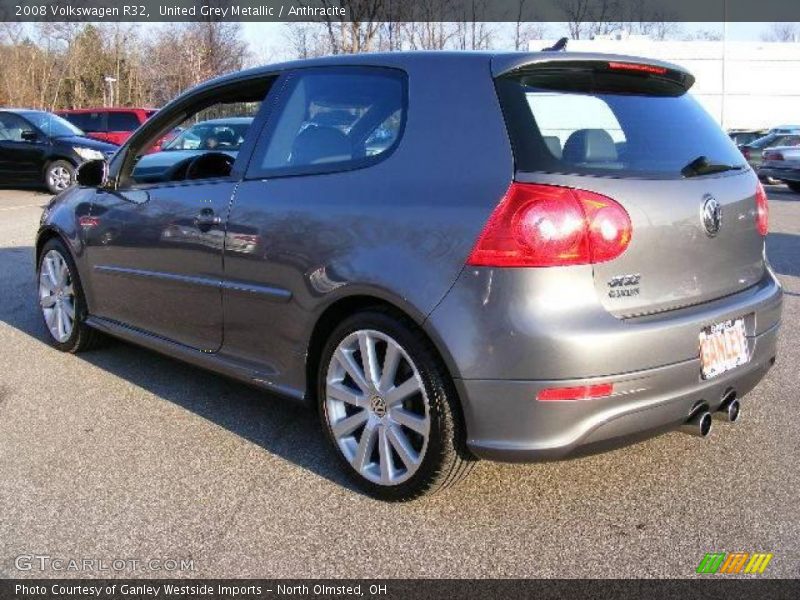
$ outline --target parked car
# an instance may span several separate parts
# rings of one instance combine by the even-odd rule
[[[764,151],[762,164],[758,172],[759,178],[773,180],[787,184],[792,191],[800,193],[800,147],[796,146],[781,146],[777,147],[771,147]]]
[[[13,185],[26,184],[45,185],[51,193],[58,193],[74,183],[76,167],[86,161],[107,158],[117,147],[85,137],[82,131],[63,119],[49,112],[23,109],[0,109],[0,183]]]
[[[774,134],[796,134],[800,133],[800,125],[785,124],[774,127],[769,130],[769,133]]]
[[[771,133],[767,135],[739,148],[750,165],[756,172],[760,172],[760,167],[762,162],[764,149],[779,146],[794,146],[800,144],[800,133],[796,134],[789,134]],[[774,184],[778,182],[767,177],[763,176],[761,180],[765,183]]]
[[[762,137],[768,133],[768,131],[763,129],[756,130],[752,129],[734,129],[727,132],[729,136],[737,146],[741,146],[746,145]]]
[[[155,113],[157,109],[147,108],[84,108],[82,109],[65,109],[56,111],[56,114],[69,121],[85,132],[88,137],[118,145],[124,143],[136,129]]]
[[[611,447],[679,427],[701,437],[710,433],[712,413],[734,422],[742,399],[763,378],[775,360],[783,292],[764,256],[769,206],[763,188],[731,140],[688,92],[695,79],[679,66],[640,58],[568,53],[454,53],[418,52],[339,56],[268,66],[212,80],[181,95],[135,133],[109,162],[82,166],[79,186],[60,195],[46,208],[36,242],[40,309],[54,347],[71,353],[87,349],[105,332],[317,407],[326,438],[345,472],[367,493],[385,500],[405,500],[442,488],[463,476],[477,457],[511,462],[557,459]],[[169,181],[140,184],[133,173],[145,146],[178,119],[200,112],[217,100],[235,106],[262,101],[235,158],[214,149],[197,156]],[[318,115],[334,110],[353,115],[353,123],[330,125]],[[226,230],[247,236],[230,250]],[[368,153],[368,141],[380,129],[381,144]]]
[[[192,160],[211,150],[224,153],[235,159],[250,125],[254,119],[246,117],[207,120],[196,124],[184,130],[170,141],[161,145],[160,151],[140,157],[135,167],[133,177],[140,183],[148,183],[171,180],[175,175],[175,171],[187,167]]]

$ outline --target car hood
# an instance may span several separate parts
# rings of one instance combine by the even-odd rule
[[[55,138],[57,141],[74,146],[82,147],[99,151],[105,154],[116,151],[120,148],[115,145],[96,140],[88,137],[80,136],[68,136]]]

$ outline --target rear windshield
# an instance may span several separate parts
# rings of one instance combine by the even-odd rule
[[[647,75],[640,76],[603,74],[602,79],[585,72],[556,73],[549,71],[498,79],[496,83],[514,149],[518,171],[586,174],[617,177],[681,177],[681,171],[690,163],[701,157],[711,164],[745,168],[746,161],[728,136],[701,106],[682,88],[670,82],[659,82]]]

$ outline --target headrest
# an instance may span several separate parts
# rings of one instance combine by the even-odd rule
[[[352,146],[347,136],[336,128],[312,125],[301,132],[294,141],[291,158],[291,163],[295,165],[303,165],[342,161],[352,159]]]
[[[602,129],[583,129],[573,132],[568,138],[563,150],[563,160],[575,164],[597,162],[613,162],[618,160],[617,150],[613,140],[608,132]]]

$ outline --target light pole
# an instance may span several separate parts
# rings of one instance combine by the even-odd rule
[[[107,75],[103,77],[104,83],[104,105],[107,107],[115,105],[115,93],[114,83],[117,82],[117,78]],[[108,91],[106,94],[106,88],[107,87]]]

